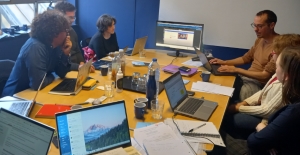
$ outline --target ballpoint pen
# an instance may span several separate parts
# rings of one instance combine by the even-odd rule
[[[193,132],[193,131],[202,127],[206,125],[206,123],[203,124],[195,128],[189,130],[189,132]]]

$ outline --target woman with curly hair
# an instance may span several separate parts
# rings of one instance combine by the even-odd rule
[[[67,19],[64,15],[57,11],[49,10],[51,11],[46,11],[34,18],[31,27],[31,32],[30,37],[25,43],[22,47],[19,54],[14,67],[6,84],[3,90],[3,96],[11,96],[17,93],[26,89],[31,88],[37,90],[45,74],[47,74],[45,79],[42,85],[42,88],[50,84],[54,80],[54,76],[53,72],[57,74],[60,78],[64,78],[67,72],[69,72],[73,67],[78,69],[79,65],[77,64],[71,64],[69,61],[69,57],[70,51],[72,44],[68,35],[69,24]]]

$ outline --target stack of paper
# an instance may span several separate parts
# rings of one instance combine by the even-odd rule
[[[167,118],[164,122],[173,129],[173,130],[177,135],[181,135],[181,133],[188,133],[190,130],[200,126],[202,126],[202,127],[196,129],[191,132],[193,133],[204,134],[201,136],[192,136],[194,137],[189,136],[185,136],[186,140],[189,142],[208,143],[210,143],[211,145],[212,141],[215,145],[217,145],[225,147],[225,145],[218,131],[215,126],[212,122],[193,121],[183,120],[179,120],[177,119],[173,121],[171,118]],[[218,137],[212,137],[207,135],[218,135]],[[178,127],[180,131],[178,131],[177,126]],[[202,125],[205,123],[205,125],[203,126]],[[176,125],[174,123],[175,121]]]
[[[195,61],[189,60],[182,63],[183,64],[189,66],[193,66],[198,67],[203,66],[202,62],[200,61]]]
[[[193,82],[191,90],[193,91],[206,92],[206,93],[219,94],[229,96],[231,97],[233,94],[234,88],[223,86],[222,86],[215,84],[207,82],[197,81],[198,82]]]
[[[198,147],[196,148],[191,148],[191,146],[186,142],[184,138],[179,138],[173,131],[170,127],[165,124],[161,122],[146,127],[140,128],[134,130],[134,138],[137,142],[139,145],[144,147],[148,155],[159,155],[178,154],[191,155],[195,154],[194,150],[198,151]]]

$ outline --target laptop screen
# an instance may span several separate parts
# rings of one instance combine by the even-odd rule
[[[212,68],[207,58],[204,53],[203,53],[199,50],[195,49],[198,56],[203,65],[208,71],[212,71]]]
[[[170,103],[173,110],[176,107],[179,102],[187,97],[187,94],[184,83],[183,82],[180,72],[177,72],[174,74],[166,80],[164,82],[164,86]]]
[[[60,152],[62,155],[77,154],[90,154],[92,153],[106,151],[113,148],[120,147],[131,146],[130,136],[129,131],[125,105],[125,101],[119,101],[112,103],[96,106],[60,113],[56,115],[57,128],[60,147]]]
[[[0,155],[7,154],[11,155],[14,154],[18,155],[20,154],[43,155],[47,155],[50,146],[52,137],[54,132],[54,129],[35,121],[31,119],[11,112],[5,109],[0,109]]]

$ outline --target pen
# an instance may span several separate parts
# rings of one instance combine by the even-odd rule
[[[206,125],[206,123],[203,124],[195,128],[189,130],[189,132],[193,132],[193,131],[202,127]]]

